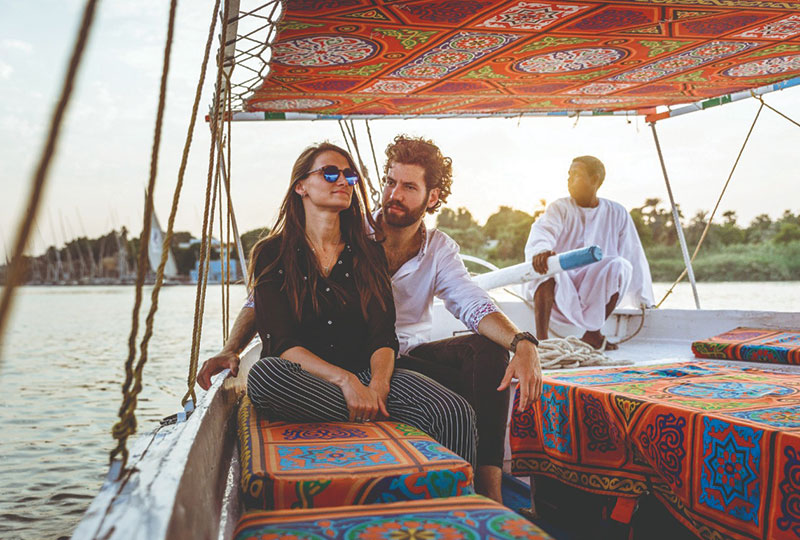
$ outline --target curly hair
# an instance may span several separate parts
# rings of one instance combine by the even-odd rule
[[[451,192],[452,176],[452,162],[451,158],[443,156],[440,149],[431,141],[420,137],[410,137],[406,135],[398,135],[386,149],[386,160],[384,168],[384,174],[388,174],[389,169],[395,162],[410,165],[418,165],[424,169],[424,178],[427,190],[436,188],[440,189],[438,201],[433,207],[427,209],[427,213],[434,214],[445,201]]]

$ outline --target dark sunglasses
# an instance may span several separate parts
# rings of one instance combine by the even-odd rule
[[[316,172],[322,172],[323,177],[327,182],[332,183],[336,182],[338,180],[340,173],[343,174],[345,179],[350,186],[355,185],[359,179],[359,174],[351,168],[340,169],[336,166],[332,165],[327,165],[315,170],[309,171],[306,176],[310,175]]]

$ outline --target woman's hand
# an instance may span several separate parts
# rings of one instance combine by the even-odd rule
[[[368,387],[378,395],[380,414],[384,419],[388,419],[390,415],[388,411],[387,405],[388,396],[390,388],[390,382],[380,382],[374,375]]]
[[[380,414],[387,414],[385,405],[379,393],[374,389],[364,385],[353,375],[346,379],[340,387],[342,391],[350,413],[349,420],[359,422],[376,420]]]

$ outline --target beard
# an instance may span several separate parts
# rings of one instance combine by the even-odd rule
[[[396,201],[389,201],[384,205],[383,212],[383,219],[385,223],[391,226],[401,228],[410,226],[417,222],[424,214],[427,209],[427,198],[418,208],[410,209]],[[391,207],[402,211],[402,213],[393,213],[387,212]]]

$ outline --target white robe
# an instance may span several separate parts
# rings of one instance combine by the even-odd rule
[[[615,292],[620,294],[617,306],[652,306],[654,302],[650,269],[633,222],[626,209],[618,203],[602,198],[596,208],[579,207],[571,197],[555,200],[532,226],[525,250],[525,261],[531,261],[534,255],[549,250],[560,253],[597,244],[603,250],[603,261],[555,275],[555,303],[551,317],[554,321],[577,326],[586,330],[599,330],[605,322],[605,307]],[[525,296],[531,300],[536,289],[546,278],[529,282],[524,287]]]

